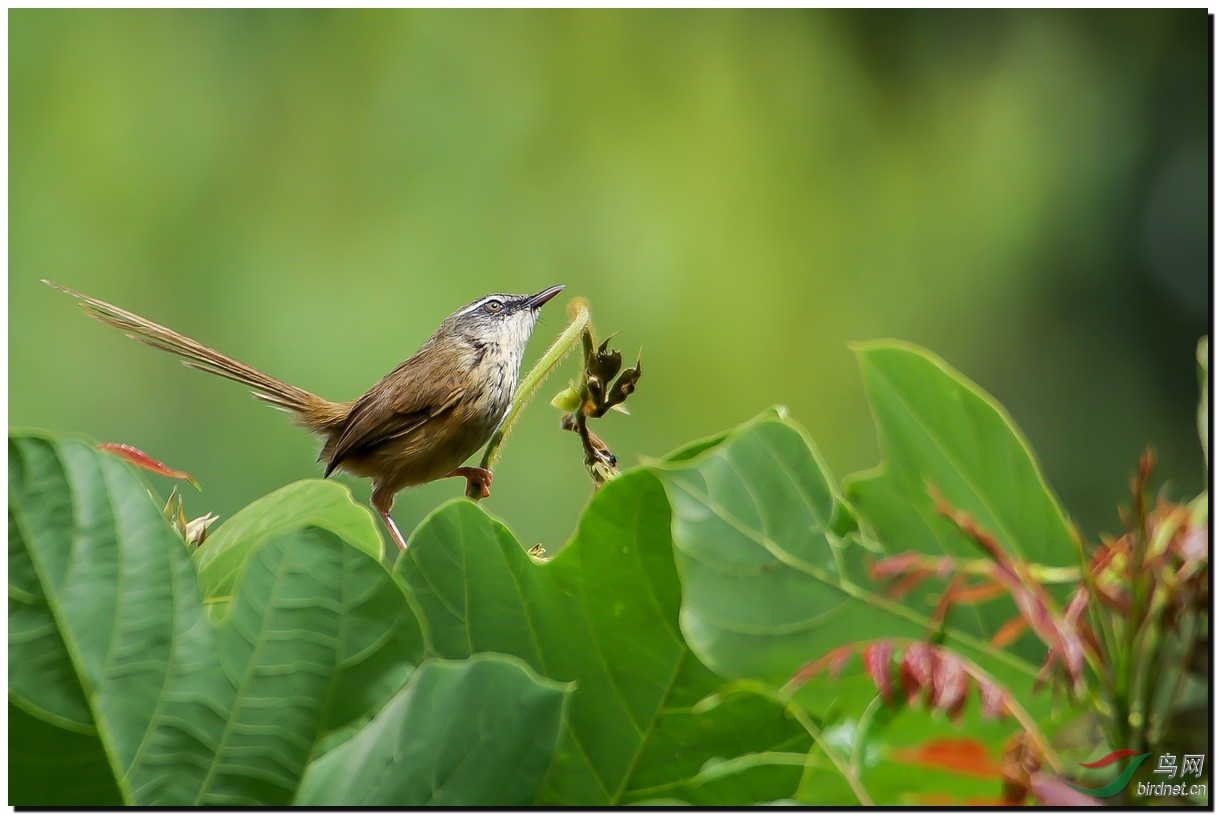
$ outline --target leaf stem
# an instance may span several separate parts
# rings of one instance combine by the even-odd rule
[[[804,728],[846,781],[862,806],[874,806],[874,802],[863,785],[853,764],[843,759],[825,738],[822,732],[809,715],[803,709],[793,702],[785,702],[788,711]],[[807,801],[803,796],[810,776],[806,770],[810,768],[812,755],[810,750],[807,755],[808,761],[796,795],[799,801]]]

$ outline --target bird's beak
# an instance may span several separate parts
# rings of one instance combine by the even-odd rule
[[[527,300],[527,305],[534,309],[538,309],[564,289],[564,285],[557,285],[548,288],[534,295]]]

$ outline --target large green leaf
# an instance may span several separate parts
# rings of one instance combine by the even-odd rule
[[[760,699],[737,699],[699,715],[692,706],[723,683],[689,652],[677,626],[680,592],[671,552],[669,508],[661,486],[648,471],[634,471],[604,485],[587,507],[574,538],[547,565],[534,564],[511,533],[477,506],[463,500],[443,505],[420,525],[396,566],[427,620],[433,651],[446,658],[463,658],[482,650],[517,655],[544,676],[577,685],[569,709],[568,733],[538,800],[550,804],[615,804],[671,795],[699,803],[746,803],[789,795],[798,783],[798,767],[741,774],[724,784],[700,785],[700,768],[711,759],[774,749],[805,750],[809,739],[784,715],[781,707]]]
[[[280,526],[273,537],[245,539],[252,550],[236,582],[231,611],[221,627],[213,627],[204,611],[196,574],[185,548],[130,467],[82,442],[36,435],[10,437],[10,705],[20,709],[20,733],[30,743],[11,743],[12,767],[40,767],[58,751],[76,758],[102,799],[144,804],[287,803],[324,732],[371,713],[396,690],[421,655],[421,633],[398,585],[380,563],[325,528]],[[21,788],[24,802],[46,804],[79,802],[70,785],[50,770]],[[108,765],[111,788],[104,784],[101,755]]]
[[[688,460],[660,463],[653,466],[667,490],[673,513],[673,538],[684,591],[681,626],[688,644],[707,665],[725,676],[755,678],[780,686],[801,666],[842,645],[884,637],[922,638],[930,631],[929,608],[914,607],[888,598],[870,579],[864,565],[876,555],[834,531],[843,508],[830,475],[802,430],[780,414],[769,412],[737,430],[722,443]],[[1031,664],[1004,653],[989,654],[982,639],[950,627],[949,640],[1002,675],[1029,681],[1036,671]],[[833,697],[819,698],[817,709],[827,708]]]
[[[931,605],[895,601],[870,579],[865,566],[878,556],[847,533],[849,514],[817,452],[799,427],[779,412],[770,411],[695,454],[651,465],[671,499],[676,560],[685,592],[680,625],[691,648],[707,665],[725,676],[758,679],[772,687],[785,684],[798,669],[835,648],[883,638],[922,639],[936,631],[929,618]],[[901,718],[923,722],[912,728],[873,724],[874,685],[855,658],[842,677],[834,680],[822,674],[804,686],[794,700],[819,716],[825,739],[860,777],[862,786],[877,803],[900,803],[900,779],[908,769],[882,761],[898,747],[917,743],[928,735],[923,713]],[[1021,699],[1035,677],[1036,665],[1015,655],[987,648],[986,642],[952,621],[942,633],[946,643],[1002,679]],[[858,795],[820,751],[802,757],[792,754],[755,757],[757,761],[806,762],[807,772],[794,797],[815,804],[856,804]],[[987,725],[985,741],[995,752],[1013,725]]]
[[[9,438],[10,701],[38,719],[99,740],[125,802],[186,802],[194,799],[206,776],[210,749],[218,740],[224,719],[223,701],[215,693],[223,678],[217,662],[215,636],[204,615],[193,568],[182,544],[129,467],[81,442],[33,436]],[[44,805],[62,800],[63,780],[44,790]]]
[[[324,529],[307,526],[260,543],[241,576],[229,615],[219,630],[219,655],[231,693],[226,702],[226,726],[210,760],[210,771],[198,802],[215,804],[286,803],[292,799],[304,769],[325,733],[379,707],[404,681],[421,656],[421,635],[398,587],[380,564]]]
[[[927,489],[933,485],[954,508],[969,513],[1010,551],[1029,561],[1052,565],[1074,565],[1077,556],[1070,525],[1047,485],[1026,441],[1004,410],[974,383],[925,350],[892,341],[865,343],[857,347],[859,363],[875,420],[883,463],[876,469],[851,480],[846,489],[860,513],[872,523],[880,538],[896,549],[916,548],[927,552],[978,556],[977,547],[937,513]]]
[[[8,805],[20,807],[36,806],[77,807],[117,807],[125,802],[96,732],[81,733],[60,728],[30,713],[10,700],[8,707]]]
[[[1027,561],[1052,566],[1077,565],[1077,550],[1070,524],[1050,490],[1027,443],[1003,408],[978,386],[927,351],[898,342],[886,341],[858,345],[859,363],[876,424],[882,458],[881,466],[846,480],[845,490],[858,512],[890,552],[915,550],[929,554],[984,558],[978,547],[935,509],[931,487],[953,508],[967,512],[1010,553]],[[958,609],[952,624],[986,640],[1018,612],[1012,600],[1005,598],[977,607]],[[1013,652],[1033,662],[1042,659],[1044,647],[1028,634],[1011,646]],[[938,586],[931,583],[908,599],[911,605],[932,606]],[[1061,600],[1072,584],[1059,584],[1050,590]]]
[[[203,591],[213,608],[213,619],[218,619],[226,609],[238,576],[260,544],[283,531],[297,529],[307,524],[330,530],[379,561],[383,555],[383,545],[370,512],[364,507],[353,502],[348,488],[338,482],[309,479],[287,485],[255,501],[224,522],[208,537],[206,545],[196,550],[195,557]]]
[[[517,660],[499,655],[481,654],[463,662],[424,662],[406,685],[358,734],[311,764],[295,803],[306,805],[387,806],[447,805],[452,806],[519,806],[531,803],[540,789],[560,735],[563,709],[571,686],[542,679]]]

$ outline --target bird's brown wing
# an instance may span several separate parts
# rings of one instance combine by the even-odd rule
[[[351,409],[348,419],[335,444],[325,471],[325,478],[344,460],[354,454],[371,449],[389,440],[403,436],[416,430],[423,424],[451,411],[460,400],[464,389],[453,380],[449,380],[444,388],[435,388],[431,382],[424,388],[410,387],[393,383],[383,383],[362,396]]]

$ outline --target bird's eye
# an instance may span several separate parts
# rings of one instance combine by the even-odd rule
[[[501,302],[497,300],[490,300],[482,306],[487,313],[495,313],[500,312],[503,306]]]

